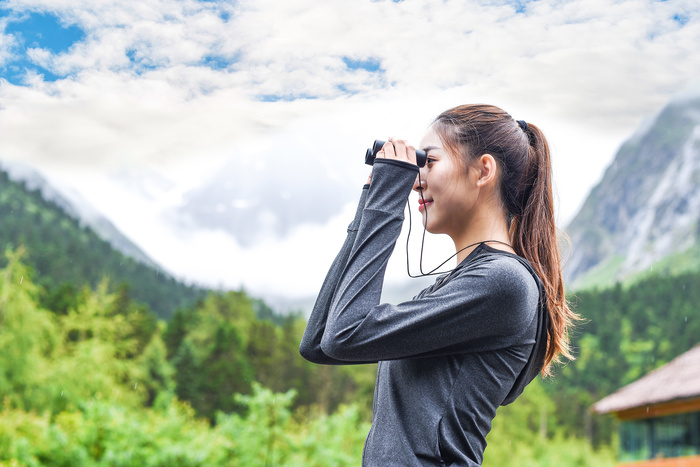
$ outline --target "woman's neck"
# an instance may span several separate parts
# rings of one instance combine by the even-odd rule
[[[457,264],[461,263],[481,242],[496,241],[504,243],[493,243],[488,246],[495,248],[514,253],[513,248],[506,246],[510,244],[510,238],[507,223],[504,217],[491,215],[475,216],[466,228],[458,235],[452,237],[457,253]]]

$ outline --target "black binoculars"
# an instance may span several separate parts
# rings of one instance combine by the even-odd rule
[[[365,163],[368,165],[373,165],[378,151],[381,150],[385,142],[379,140],[375,140],[373,144],[372,148],[367,149],[365,157]],[[427,156],[426,152],[418,149],[416,149],[416,162],[419,167],[425,166]]]

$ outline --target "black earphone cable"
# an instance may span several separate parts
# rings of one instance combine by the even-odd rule
[[[507,246],[512,249],[511,244],[496,240],[487,240],[474,243],[467,246],[459,250],[444,261],[439,265],[426,274],[423,270],[423,261],[424,243],[427,229],[428,209],[425,205],[425,199],[423,196],[422,182],[420,172],[418,172],[419,187],[418,192],[423,202],[424,212],[423,232],[421,242],[419,265],[419,270],[421,274],[417,275],[412,275],[410,271],[409,246],[409,242],[411,233],[412,217],[410,205],[407,203],[409,215],[409,226],[406,244],[406,251],[407,273],[409,277],[413,278],[428,277],[426,276],[449,274],[457,268],[447,271],[435,272],[441,267],[461,252],[473,246],[488,243],[499,243]]]

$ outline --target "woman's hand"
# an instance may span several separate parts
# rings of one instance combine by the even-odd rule
[[[410,163],[416,165],[416,155],[414,147],[408,144],[403,140],[392,137],[385,143],[381,150],[376,153],[376,158],[383,158],[396,160]],[[370,173],[367,183],[368,185],[371,181],[371,173]]]
[[[376,158],[384,158],[397,160],[410,163],[416,165],[416,159],[415,148],[407,143],[403,140],[392,137],[385,143],[381,150],[377,152]]]

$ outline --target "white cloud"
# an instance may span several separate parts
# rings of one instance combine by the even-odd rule
[[[12,52],[16,45],[16,41],[14,36],[10,35],[2,34],[3,29],[4,30],[6,22],[6,18],[0,18],[0,67],[4,67],[14,56]]]
[[[526,3],[522,12],[506,2],[458,1],[361,2],[296,0],[248,0],[236,2],[200,2],[192,0],[11,0],[5,6],[18,11],[50,12],[85,31],[84,39],[58,55],[39,47],[28,52],[29,58],[65,78],[51,83],[32,73],[23,87],[0,82],[0,158],[21,160],[82,185],[82,192],[96,198],[105,188],[85,181],[136,164],[158,171],[178,187],[151,208],[164,209],[233,156],[275,140],[289,146],[281,156],[307,160],[312,147],[314,163],[298,169],[312,171],[327,158],[330,166],[352,177],[362,178],[361,151],[374,139],[398,134],[417,142],[424,128],[440,110],[465,102],[491,102],[544,129],[553,147],[562,221],[569,219],[622,141],[644,117],[660,108],[672,95],[694,83],[700,64],[696,49],[700,39],[700,7],[692,0],[653,2],[601,0],[539,1]],[[118,204],[102,200],[101,207],[134,237],[155,249],[165,247],[141,232],[135,217],[124,214]],[[377,71],[349,68],[342,58],[380,64]],[[190,241],[214,243],[215,233],[199,233]],[[0,44],[0,64],[7,61],[11,42]],[[262,102],[261,96],[283,96],[290,101]],[[231,252],[250,262],[257,254],[246,255],[229,246]],[[306,235],[321,235],[322,227],[307,227]],[[172,265],[184,271],[197,268]]]
[[[125,74],[124,79],[151,79],[165,82],[191,95],[225,89],[238,89],[237,98],[250,100],[262,95],[309,96],[332,100],[342,95],[339,85],[362,93],[384,88],[422,87],[435,90],[467,85],[478,95],[490,95],[544,109],[563,118],[579,119],[595,126],[606,112],[606,128],[611,118],[618,127],[628,129],[640,116],[660,106],[672,92],[690,84],[700,60],[695,50],[700,34],[696,8],[688,2],[614,2],[610,0],[528,3],[524,14],[509,5],[483,5],[476,2],[361,2],[349,6],[347,2],[273,1],[241,2],[235,6],[207,2],[154,0],[115,2],[12,2],[16,8],[46,8],[77,23],[88,32],[85,40],[52,60],[55,73],[75,73],[79,81],[96,70],[110,74]],[[381,64],[381,73],[347,69],[341,57],[377,59]],[[212,70],[201,61],[217,54],[234,61],[230,70]],[[678,14],[687,19],[684,27],[672,18]]]

